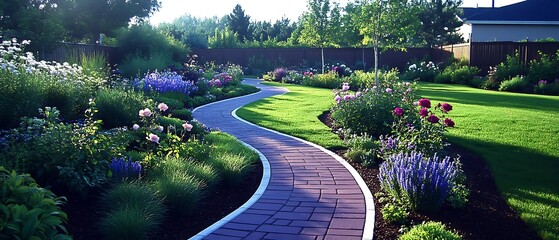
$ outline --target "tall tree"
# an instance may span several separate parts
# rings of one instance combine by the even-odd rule
[[[242,9],[241,5],[237,4],[234,8],[232,13],[228,15],[228,25],[229,29],[233,31],[235,33],[237,33],[238,40],[241,42],[245,42],[245,40],[252,40],[251,37],[251,33],[249,32],[250,20],[250,16],[246,15],[245,14],[244,10]]]
[[[420,6],[419,17],[422,25],[421,26],[420,37],[427,45],[431,47],[461,42],[461,38],[457,33],[457,29],[462,26],[462,22],[457,16],[461,15],[461,9],[459,8],[462,3],[462,0],[418,0],[419,8]]]
[[[338,46],[339,32],[341,25],[341,14],[340,9],[337,3],[331,5],[329,0],[308,0],[308,11],[304,13],[301,19],[301,30],[299,38],[299,42],[313,46],[320,47],[321,51],[322,73],[324,73],[324,48],[328,46]]]
[[[420,27],[419,19],[417,17],[418,8],[413,4],[405,0],[375,0],[360,2],[357,0],[356,3],[360,6],[360,11],[354,15],[354,21],[359,28],[360,34],[363,35],[363,43],[366,45],[372,45],[374,50],[375,59],[374,63],[375,75],[375,84],[378,85],[378,72],[379,52],[390,49],[395,49],[404,50],[412,41],[414,34],[419,31]]]
[[[65,21],[68,25],[68,28],[75,39],[84,39],[90,42],[95,42],[101,33],[114,37],[115,30],[128,26],[130,22],[141,22],[150,16],[154,12],[158,10],[160,6],[158,0],[74,0],[73,5],[67,13]]]

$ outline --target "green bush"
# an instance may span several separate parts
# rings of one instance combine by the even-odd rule
[[[436,76],[434,81],[440,83],[452,83],[468,85],[472,85],[474,77],[481,71],[477,67],[473,67],[462,65],[459,63],[453,63]]]
[[[381,209],[381,213],[384,220],[388,222],[394,223],[403,224],[405,223],[409,214],[409,213],[404,207],[396,205],[397,204],[388,203]]]
[[[339,78],[337,73],[335,72],[329,72],[327,73],[321,74],[317,74],[310,78],[304,78],[303,83],[303,85],[322,88],[329,88],[333,89],[335,88],[339,88],[345,80],[344,78]]]
[[[559,81],[551,82],[550,84],[548,81],[542,80],[544,81],[540,81],[535,87],[534,85],[534,92],[539,94],[554,95],[559,95]]]
[[[540,53],[541,58],[538,60],[534,60],[530,61],[529,66],[529,72],[527,76],[528,82],[532,85],[536,85],[541,80],[553,80],[559,78],[559,55],[553,57],[545,54]]]
[[[63,197],[58,197],[50,191],[40,187],[30,175],[26,174],[18,174],[14,171],[10,172],[0,165],[0,238],[5,239],[71,239],[63,225],[67,220],[67,216],[59,207],[67,200]]]
[[[422,62],[415,62],[409,65],[407,69],[403,74],[402,78],[409,81],[414,81],[433,82],[436,76],[440,71],[437,65],[432,62],[420,61]]]
[[[184,109],[177,109],[172,111],[172,116],[176,118],[183,119],[181,120],[189,121],[193,119],[192,116],[192,112],[188,109],[186,109],[182,108]]]
[[[354,72],[351,76],[351,85],[358,89],[363,89],[372,88],[375,83],[375,75],[374,71],[372,72],[366,72],[358,70]],[[399,79],[398,75],[399,75],[398,69],[395,68],[388,71],[379,70],[378,77],[380,82],[395,82]]]
[[[176,129],[181,129],[183,128],[182,125],[184,122],[183,120],[177,118],[167,117],[163,117],[165,116],[158,118],[158,123],[162,126],[168,128],[166,127],[172,126]]]
[[[44,100],[46,96],[43,92],[46,87],[45,84],[48,79],[32,74],[16,74],[11,71],[5,70],[0,70],[0,111],[3,113],[10,113],[8,114],[0,114],[0,128],[5,129],[15,127],[19,122],[21,117],[28,116],[30,117],[37,116],[37,109],[43,107]]]
[[[113,211],[100,221],[101,232],[108,239],[135,240],[150,239],[150,233],[152,236],[159,223],[153,220],[152,220],[150,216],[146,216],[146,214],[143,210],[135,208],[124,208]]]
[[[350,146],[348,150],[345,155],[347,158],[355,162],[360,163],[366,166],[369,166],[376,163],[376,152],[378,145],[374,139],[370,137],[365,134],[364,136],[354,136],[345,142]]]
[[[445,225],[439,222],[428,222],[418,225],[414,226],[412,229],[399,237],[399,240],[460,240],[461,238],[457,233],[447,230]]]
[[[530,92],[530,87],[531,87],[527,79],[523,77],[519,76],[515,77],[511,78],[513,79],[502,81],[499,88],[499,91],[516,92],[523,93]]]
[[[110,75],[110,70],[108,66],[107,57],[104,52],[94,52],[90,54],[87,54],[84,52],[73,50],[66,58],[68,59],[67,62],[81,66],[82,66],[84,74],[97,78],[103,79],[107,79]]]
[[[499,83],[508,79],[518,76],[526,76],[528,69],[521,61],[518,51],[515,55],[511,56],[507,56],[506,60],[498,65],[497,64],[495,75],[495,80]]]
[[[130,90],[114,89],[102,89],[97,92],[96,100],[98,111],[95,118],[103,121],[103,126],[108,129],[108,128],[121,127],[126,126],[130,127],[139,121],[138,111],[150,105],[143,93]]]

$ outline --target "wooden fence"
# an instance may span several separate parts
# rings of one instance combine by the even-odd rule
[[[319,67],[321,63],[321,48],[245,48],[243,49],[203,49],[193,50],[193,54],[197,55],[201,61],[213,61],[219,64],[226,63],[233,63],[250,68],[253,65],[257,65],[267,60],[274,60],[273,62],[287,67],[294,66]],[[442,61],[451,57],[451,54],[440,49],[422,48],[411,48],[404,52],[398,51],[388,51],[381,53],[379,60],[379,66],[389,68],[398,68],[403,69],[411,60],[418,59],[422,59],[426,57],[433,61]],[[330,64],[343,63],[355,69],[372,68],[374,63],[374,52],[372,48],[325,48],[324,51],[325,62]]]
[[[552,55],[556,54],[559,49],[559,42],[473,42],[471,43],[445,46],[442,49],[452,54],[455,58],[468,60],[470,65],[480,68],[484,73],[488,70],[490,66],[495,66],[504,61],[508,55],[513,55],[518,51],[521,62],[525,64],[529,63],[532,60],[540,58],[540,52],[544,54]]]
[[[68,61],[72,55],[80,54],[84,54],[89,56],[95,54],[103,54],[111,65],[120,63],[121,59],[117,51],[117,47],[99,46],[101,45],[87,44],[67,43],[63,43],[51,52],[40,52],[38,58],[41,60],[63,62]]]

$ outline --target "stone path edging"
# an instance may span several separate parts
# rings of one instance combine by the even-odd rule
[[[360,188],[365,200],[365,220],[362,238],[364,240],[373,239],[374,229],[374,210],[375,212],[373,197],[368,187],[356,170],[342,158],[334,153],[318,145],[292,136],[269,129],[258,126],[238,117],[235,112],[242,107],[238,107],[231,112],[231,116],[244,123],[257,128],[276,134],[293,139],[318,149],[336,160],[349,171]],[[267,189],[271,176],[271,169],[270,164],[265,155],[254,147],[245,142],[241,141],[244,145],[257,152],[261,159],[264,167],[263,178],[258,189],[252,197],[244,204],[240,208],[236,210],[190,239],[203,239],[230,222],[247,210],[258,201]],[[198,109],[227,101],[231,101],[240,98],[248,97],[260,93],[261,92],[212,103],[199,107],[193,110],[193,114]]]

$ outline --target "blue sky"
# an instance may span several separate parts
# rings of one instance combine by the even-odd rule
[[[169,22],[183,15],[188,14],[199,17],[203,17],[222,16],[231,13],[236,4],[240,4],[243,8],[246,14],[250,16],[252,20],[257,20],[274,21],[285,16],[292,20],[296,20],[306,9],[306,0],[283,0],[279,1],[261,0],[160,0],[162,7],[151,19],[152,24],[156,25],[162,22]],[[491,0],[463,0],[463,6],[470,7],[491,7]],[[495,0],[496,6],[508,5],[522,0]],[[350,0],[337,0],[343,6]]]

